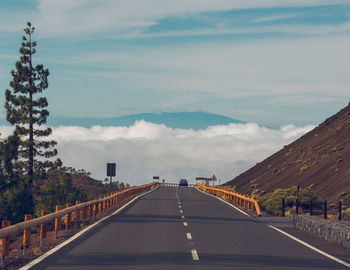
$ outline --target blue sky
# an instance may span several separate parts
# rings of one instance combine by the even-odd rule
[[[50,70],[49,87],[45,93],[49,100],[49,109],[52,116],[81,117],[105,117],[147,112],[203,111],[221,114],[248,122],[256,122],[263,125],[276,126],[288,124],[317,124],[349,103],[350,67],[350,1],[290,0],[211,1],[207,0],[154,1],[74,0],[0,0],[1,35],[0,50],[0,99],[4,101],[4,92],[11,80],[10,71],[19,57],[18,51],[26,22],[31,21],[36,28],[35,37],[38,43],[35,63],[42,64]],[[2,108],[1,118],[5,113]]]

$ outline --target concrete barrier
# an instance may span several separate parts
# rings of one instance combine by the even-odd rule
[[[293,215],[293,223],[294,227],[298,229],[318,236],[326,240],[337,243],[347,248],[350,248],[350,229],[349,225],[345,225],[343,222],[327,220],[315,216],[303,215]]]

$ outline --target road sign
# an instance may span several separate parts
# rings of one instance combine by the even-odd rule
[[[215,175],[214,174],[211,178],[201,177],[196,177],[195,180],[198,181],[217,181],[217,179]]]
[[[116,163],[107,163],[107,176],[114,177],[112,176],[116,176]]]
[[[206,181],[206,185],[208,185],[209,182],[212,181],[214,186],[214,181],[217,181],[217,179],[215,175],[215,173],[211,178],[201,177],[196,177],[195,180],[198,181]]]

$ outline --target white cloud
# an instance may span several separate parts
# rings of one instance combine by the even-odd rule
[[[291,125],[285,126],[277,130],[259,126],[253,123],[243,124],[232,124],[224,126],[213,126],[200,131],[177,129],[172,129],[164,126],[141,121],[129,127],[101,127],[97,126],[89,128],[60,126],[54,129],[52,138],[58,141],[59,155],[66,166],[72,166],[76,168],[83,168],[91,172],[94,177],[102,179],[105,177],[105,167],[107,162],[116,162],[118,169],[118,178],[132,184],[139,184],[151,181],[154,174],[171,181],[176,181],[182,177],[193,179],[197,176],[210,176],[215,173],[223,181],[229,180],[294,140],[313,128],[313,126],[299,127]],[[7,136],[11,131],[10,127],[0,126],[0,132]]]
[[[14,130],[15,129],[11,126],[0,126],[0,139],[2,139],[6,138],[12,134]]]

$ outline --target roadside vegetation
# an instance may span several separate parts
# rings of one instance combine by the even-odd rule
[[[67,202],[74,204],[78,201],[84,201],[100,195],[104,195],[112,191],[127,187],[128,185],[121,182],[104,183],[89,178],[90,173],[84,170],[77,170],[71,167],[64,167],[61,160],[57,158],[56,141],[44,139],[52,134],[52,129],[46,126],[46,122],[49,115],[48,102],[42,92],[48,88],[49,70],[40,65],[34,65],[34,58],[37,44],[32,37],[35,30],[31,23],[27,23],[19,52],[21,56],[15,65],[15,70],[11,70],[12,80],[9,88],[5,91],[6,100],[5,104],[7,121],[15,127],[15,131],[9,137],[0,139],[0,220],[10,220],[12,224],[23,221],[24,215],[29,214],[36,216],[40,215],[41,210],[54,211],[57,204],[64,208]],[[84,180],[89,181],[89,188],[85,185]],[[73,178],[79,183],[79,185],[75,184]]]
[[[285,198],[285,213],[287,217],[295,213],[297,194],[297,186],[294,186],[286,189],[277,189],[273,192],[265,194],[260,197],[261,209],[266,212],[273,215],[279,216],[282,212],[282,199]],[[312,191],[312,187],[300,188],[299,195],[299,209],[300,213],[304,211],[309,211],[310,207],[310,199],[313,203],[313,210],[317,211],[322,209],[322,200]]]
[[[275,190],[274,192],[261,194],[261,191],[255,189],[249,196],[259,201],[260,203],[261,210],[270,215],[279,216],[282,214],[282,200],[284,197],[285,203],[285,215],[290,216],[296,212],[296,201],[298,194],[297,185],[289,188],[283,189],[280,188]],[[300,188],[299,193],[299,212],[301,213],[310,211],[310,201],[312,201],[313,209],[314,214],[322,214],[323,205],[324,201],[312,191],[312,186],[308,186],[310,187]],[[226,185],[217,187],[228,191],[240,193],[236,190],[236,186],[229,186]],[[225,197],[222,198],[229,201],[229,199]]]

